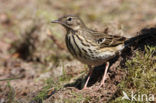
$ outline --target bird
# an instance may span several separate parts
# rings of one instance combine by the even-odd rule
[[[107,78],[107,72],[109,68],[110,65],[109,60],[113,58],[117,55],[124,49],[132,42],[133,42],[139,38],[141,37],[139,36],[137,36],[130,39],[123,36],[114,35],[110,35],[93,30],[87,27],[83,21],[79,16],[75,15],[66,15],[61,17],[56,20],[51,21],[51,23],[55,23],[60,24],[66,29],[65,42],[68,50],[72,55],[74,57],[81,62],[88,65],[89,69],[88,77],[86,81],[82,90],[87,89],[89,88],[87,86],[93,71],[94,67],[99,66],[105,63],[106,64],[103,77],[102,78],[100,85],[100,87],[104,86],[106,78]]]

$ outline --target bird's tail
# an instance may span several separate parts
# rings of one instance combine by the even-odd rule
[[[138,35],[131,38],[127,39],[124,43],[126,47],[129,46],[137,44],[139,41],[147,40],[149,36],[151,38],[156,38],[156,28],[152,28],[148,29],[144,29],[140,31],[142,32],[138,33]]]

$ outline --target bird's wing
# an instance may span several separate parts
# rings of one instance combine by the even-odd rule
[[[107,35],[103,37],[98,39],[97,41],[100,45],[101,48],[106,47],[114,47],[120,45],[118,44],[123,44],[126,39],[125,37],[112,35]]]
[[[100,44],[100,48],[107,47],[114,47],[120,45],[118,44],[122,44],[126,41],[124,40],[127,40],[127,38],[122,36],[110,35],[106,35],[108,34],[101,33],[94,31],[90,31],[90,33],[88,33],[92,39],[94,43],[95,41],[99,46]]]

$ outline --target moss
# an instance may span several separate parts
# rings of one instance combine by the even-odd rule
[[[156,74],[155,70],[156,68],[156,61],[155,63],[156,56],[154,55],[156,51],[156,47],[152,47],[146,46],[145,48],[145,52],[139,51],[136,52],[136,56],[130,60],[129,59],[126,63],[127,69],[127,74],[126,78],[117,86],[119,87],[118,96],[115,100],[111,101],[111,103],[134,103],[128,100],[122,100],[122,95],[123,97],[122,91],[125,91],[129,97],[131,97],[131,93],[133,90],[134,94],[142,95],[140,94],[147,94],[147,95],[151,94],[156,95],[156,84],[155,86]],[[136,103],[136,102],[137,101],[133,102]]]

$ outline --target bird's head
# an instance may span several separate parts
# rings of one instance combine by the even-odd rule
[[[76,31],[82,28],[86,27],[82,20],[77,16],[73,15],[66,15],[68,16],[64,16],[60,18],[57,20],[52,21],[52,23],[58,23],[65,27],[67,29],[71,29],[75,31]]]

